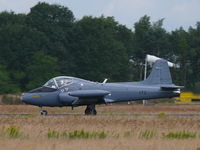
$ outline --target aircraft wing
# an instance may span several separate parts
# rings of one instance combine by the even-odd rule
[[[79,90],[70,92],[69,93],[70,96],[81,97],[99,97],[104,96],[110,94],[110,92],[103,90]]]
[[[104,98],[104,96],[108,95],[109,93],[110,95],[110,92],[103,90],[76,90],[78,91],[74,91],[67,93],[71,96],[77,97],[80,98],[76,100],[71,104],[74,106],[85,105],[90,104],[105,103]]]

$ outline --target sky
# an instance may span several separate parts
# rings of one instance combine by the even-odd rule
[[[67,7],[73,12],[76,19],[80,19],[84,16],[91,16],[98,17],[102,15],[107,16],[114,16],[115,20],[133,30],[134,23],[138,21],[142,16],[147,15],[151,17],[151,21],[154,22],[160,19],[164,18],[164,22],[163,26],[167,31],[171,31],[177,29],[182,26],[186,31],[190,26],[195,27],[196,22],[200,20],[200,0],[41,0],[42,2],[46,2],[52,4],[59,4]],[[0,11],[13,11],[16,13],[30,13],[30,8],[37,4],[40,0],[0,0]]]

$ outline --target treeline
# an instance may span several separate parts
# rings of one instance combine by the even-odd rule
[[[107,78],[111,81],[136,81],[143,78],[144,61],[146,54],[150,54],[158,56],[180,64],[180,69],[173,68],[172,71],[175,83],[186,86],[186,89],[200,92],[200,22],[198,22],[194,28],[190,27],[187,32],[181,27],[175,31],[167,32],[163,27],[163,19],[156,22],[152,23],[149,16],[143,16],[133,25],[134,29],[132,30],[123,25],[119,24],[113,17],[96,17],[86,16],[79,20],[76,20],[72,12],[66,7],[58,5],[51,5],[40,1],[36,6],[32,7],[28,14],[16,14],[13,12],[0,12],[0,93],[15,93],[25,91],[39,86],[54,76],[62,75],[73,76],[96,81],[102,81]]]

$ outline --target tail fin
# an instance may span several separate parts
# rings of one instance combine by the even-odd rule
[[[143,81],[143,84],[153,85],[154,84],[172,84],[171,74],[169,68],[167,61],[163,59],[158,59],[160,60],[157,60],[153,66],[152,70],[150,74],[147,79]]]

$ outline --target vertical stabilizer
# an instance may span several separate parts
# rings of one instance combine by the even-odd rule
[[[153,66],[152,70],[150,74],[147,79],[142,82],[145,84],[151,85],[156,84],[172,84],[171,74],[169,68],[167,61],[163,59],[158,59],[160,60],[157,60]]]

